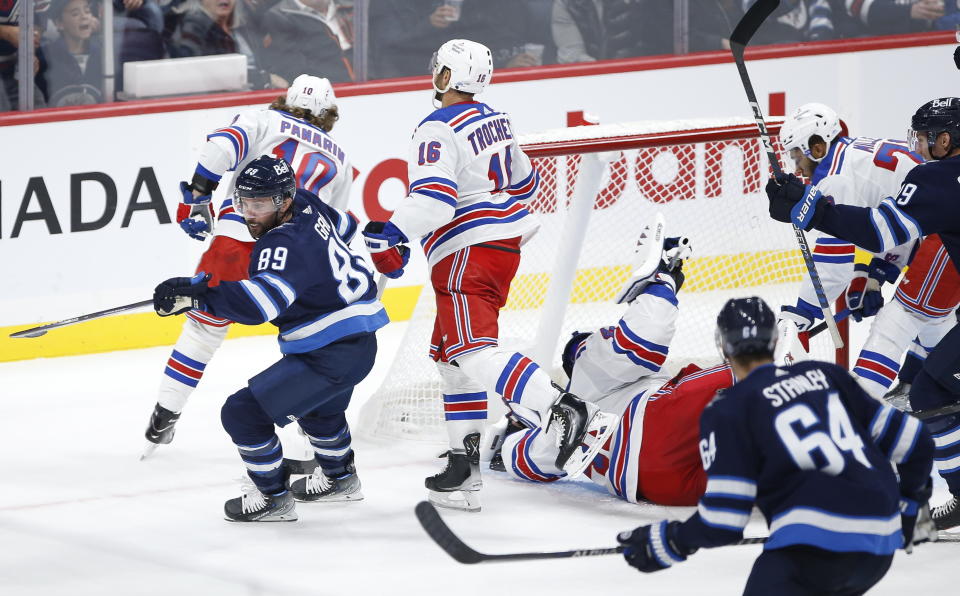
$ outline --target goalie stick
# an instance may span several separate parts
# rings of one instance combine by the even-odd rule
[[[753,112],[761,141],[776,178],[780,178],[783,174],[779,161],[774,151],[766,125],[744,62],[745,47],[759,28],[780,4],[780,0],[757,0],[746,12],[733,31],[730,38],[731,50],[749,103]],[[843,347],[843,342],[828,303],[807,242],[802,230],[791,223],[821,309],[837,350]]]
[[[415,513],[420,523],[431,539],[456,561],[463,564],[475,564],[488,562],[570,558],[622,554],[626,547],[622,546],[546,552],[535,552],[500,554],[487,554],[474,550],[455,535],[442,519],[433,504],[422,500],[415,506]],[[767,537],[750,537],[738,541],[733,545],[749,545],[762,544],[767,541]],[[948,534],[940,531],[937,542],[960,542],[960,534]]]
[[[112,308],[92,313],[82,315],[16,332],[9,335],[12,338],[32,338],[39,337],[47,333],[49,330],[122,313],[128,311],[152,305],[154,300],[149,299],[138,302]]]

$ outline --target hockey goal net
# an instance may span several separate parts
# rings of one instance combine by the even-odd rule
[[[720,362],[713,338],[717,312],[727,298],[760,295],[776,310],[781,304],[795,301],[799,284],[806,271],[791,227],[769,219],[763,187],[769,175],[769,165],[751,120],[739,119],[631,123],[567,128],[522,136],[520,142],[541,173],[540,191],[530,205],[541,221],[540,231],[524,246],[521,264],[500,319],[501,344],[524,351],[564,382],[559,353],[572,331],[615,325],[625,307],[611,302],[635,266],[637,240],[658,210],[667,218],[666,236],[681,235],[690,237],[694,255],[684,265],[686,280],[679,294],[680,318],[666,367],[672,371],[690,362],[708,366]],[[357,431],[369,437],[445,440],[440,378],[427,353],[435,312],[434,295],[428,284],[422,291],[399,350],[381,387],[363,406]],[[835,357],[828,332],[812,340],[811,356],[834,361]],[[780,122],[770,122],[770,131],[783,164],[783,151],[776,136]],[[499,400],[490,399],[491,417]]]

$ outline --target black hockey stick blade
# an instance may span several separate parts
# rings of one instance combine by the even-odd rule
[[[937,408],[925,410],[920,410],[912,412],[912,415],[922,420],[925,420],[941,416],[943,416],[960,412],[960,402],[958,402]]]
[[[415,506],[415,513],[420,523],[430,538],[449,555],[457,561],[464,564],[474,564],[486,562],[565,558],[619,554],[623,552],[624,547],[600,548],[550,552],[536,552],[505,554],[487,554],[481,553],[468,546],[454,534],[442,519],[433,504],[423,500]]]
[[[8,336],[11,338],[33,338],[42,336],[49,330],[104,317],[110,316],[132,310],[152,305],[154,300],[149,299],[138,302],[112,308],[92,313],[82,315],[13,333]]]
[[[771,14],[776,10],[780,3],[780,0],[757,0],[748,10],[741,19],[731,34],[730,41],[734,55],[742,55],[745,47],[750,41],[756,32]]]

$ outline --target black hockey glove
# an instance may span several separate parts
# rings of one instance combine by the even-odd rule
[[[190,310],[203,308],[202,297],[208,290],[208,282],[211,276],[202,272],[191,278],[185,277],[177,277],[168,279],[160,283],[154,290],[153,301],[155,312],[160,316],[169,316],[179,314]]]
[[[805,231],[815,228],[823,218],[826,201],[815,187],[808,187],[798,178],[792,174],[770,178],[765,188],[766,193],[770,202],[769,209],[770,216],[777,221],[794,224]]]
[[[617,538],[620,543],[626,546],[623,553],[626,563],[644,573],[650,573],[668,568],[674,564],[685,561],[688,555],[693,554],[697,549],[689,550],[678,545],[676,541],[676,532],[681,522],[664,520],[656,524],[639,527],[633,530],[620,533]]]
[[[932,481],[928,479],[927,483],[914,498],[902,496],[900,502],[900,507],[903,539],[904,538],[903,548],[908,554],[912,553],[913,545],[936,539],[937,530],[931,517],[928,500],[932,493]]]

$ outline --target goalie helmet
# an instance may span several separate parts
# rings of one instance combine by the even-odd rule
[[[248,163],[236,178],[234,194],[235,198],[235,208],[243,217],[251,213],[250,204],[252,199],[271,198],[274,209],[278,210],[286,198],[293,198],[296,192],[296,184],[292,170],[285,160],[266,155],[262,155]]]
[[[310,111],[314,116],[321,117],[331,108],[336,107],[336,97],[328,79],[305,74],[300,74],[293,82],[288,89],[286,95],[286,106],[302,108]]]
[[[815,162],[821,161],[811,155],[809,144],[811,137],[818,136],[824,140],[828,145],[841,134],[842,129],[839,117],[833,109],[821,103],[807,103],[796,109],[783,123],[780,130],[780,138],[785,150],[800,149],[804,155]]]
[[[717,327],[715,337],[718,348],[725,358],[744,355],[773,355],[778,335],[776,317],[768,305],[759,297],[729,299],[721,309],[717,319]]]
[[[433,56],[430,69],[433,77],[433,84],[436,99],[445,92],[450,89],[470,94],[477,94],[483,91],[492,78],[493,67],[491,51],[484,45],[473,41],[462,39],[454,39],[443,44]],[[445,66],[451,73],[449,83],[443,88],[437,87],[437,77]]]
[[[931,150],[931,158],[934,144],[939,134],[946,132],[950,134],[952,148],[960,147],[960,98],[946,97],[929,101],[918,108],[911,120],[911,128],[908,132],[908,136],[911,150],[919,151],[917,133],[926,133],[928,146]]]

